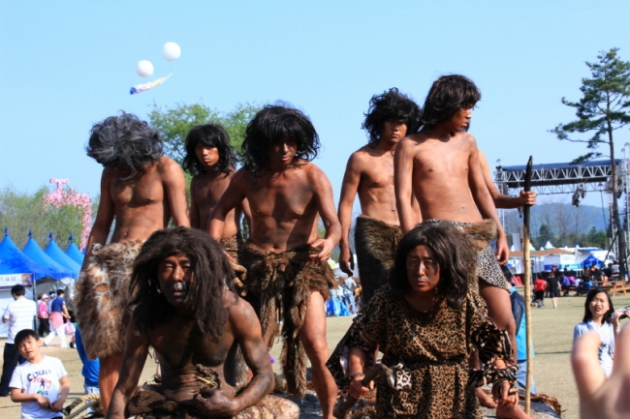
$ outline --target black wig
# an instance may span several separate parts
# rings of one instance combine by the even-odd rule
[[[449,121],[459,110],[473,108],[481,98],[481,93],[475,84],[471,80],[464,76],[460,75],[449,75],[440,77],[433,83],[425,101],[422,113],[422,124],[428,128],[433,128],[435,125]]]
[[[105,167],[127,167],[131,169],[131,175],[124,179],[131,179],[145,166],[156,162],[163,154],[163,143],[159,136],[157,130],[151,128],[146,122],[142,121],[135,115],[123,112],[118,116],[113,116],[93,125],[86,150],[88,156],[93,158]]]
[[[207,172],[207,167],[197,159],[195,151],[197,145],[201,144],[207,147],[213,148],[217,148],[219,155],[219,159],[218,163],[210,168],[214,171],[227,174],[231,173],[231,168],[235,165],[236,161],[230,142],[229,136],[225,129],[220,125],[216,124],[206,124],[191,128],[186,138],[185,143],[186,154],[182,165],[184,170],[194,176]]]
[[[268,105],[258,112],[254,118],[247,126],[245,138],[242,144],[242,152],[244,167],[252,173],[256,173],[262,169],[266,162],[272,146],[279,143],[289,140],[295,143],[297,147],[296,158],[304,159],[309,161],[316,157],[320,146],[319,137],[309,118],[300,111],[292,107],[277,105]]]
[[[471,260],[477,260],[463,234],[454,228],[446,225],[438,225],[430,223],[421,223],[402,237],[397,247],[394,263],[390,276],[389,283],[392,290],[398,295],[403,295],[411,289],[409,282],[407,270],[407,255],[411,250],[420,245],[424,245],[432,251],[440,269],[440,277],[437,287],[438,293],[443,296],[451,307],[459,308],[465,298],[474,275],[471,275]]]
[[[384,124],[388,120],[397,120],[407,125],[407,134],[412,134],[417,132],[421,125],[421,111],[417,104],[405,94],[400,93],[397,88],[392,88],[380,95],[375,95],[371,98],[368,112],[362,126],[369,134],[369,145],[375,146],[381,136]]]
[[[159,230],[152,234],[144,244],[135,261],[130,286],[130,295],[134,296],[132,303],[134,320],[140,329],[146,331],[167,320],[175,313],[161,292],[158,277],[158,267],[160,262],[171,255],[184,254],[191,260],[192,281],[185,300],[185,305],[194,311],[196,324],[201,333],[209,333],[215,341],[222,335],[225,323],[228,319],[228,313],[223,303],[223,294],[226,287],[234,292],[233,280],[234,274],[230,264],[219,243],[200,230],[182,227]]]

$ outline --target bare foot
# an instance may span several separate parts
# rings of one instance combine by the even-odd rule
[[[481,387],[479,387],[475,389],[475,391],[478,399],[481,406],[489,408],[497,408],[497,404],[492,397],[485,392]]]
[[[524,411],[519,404],[510,404],[502,403],[497,406],[496,411],[496,417],[503,419],[536,419],[531,416],[526,415]]]

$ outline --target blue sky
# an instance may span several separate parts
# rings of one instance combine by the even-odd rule
[[[432,81],[442,74],[461,73],[475,80],[484,97],[475,111],[471,130],[492,166],[499,157],[504,165],[524,164],[531,153],[537,163],[570,161],[585,151],[582,145],[558,141],[548,130],[575,117],[570,109],[560,104],[560,98],[579,99],[580,79],[589,75],[584,61],[595,61],[598,51],[619,47],[621,57],[630,61],[630,41],[627,18],[630,14],[630,2],[614,1],[317,1],[227,1],[223,2],[163,1],[96,1],[0,2],[0,187],[12,186],[19,191],[33,191],[53,178],[69,178],[74,189],[94,196],[98,193],[101,166],[85,155],[84,147],[92,124],[123,109],[145,118],[154,103],[163,107],[200,102],[225,112],[244,102],[263,103],[286,100],[310,115],[324,146],[315,162],[330,176],[337,200],[348,156],[368,141],[360,126],[371,95],[395,86],[421,103]],[[154,78],[174,73],[164,85],[135,97],[128,94],[130,86],[146,81],[135,74],[135,64],[143,58],[154,62]],[[163,43],[174,41],[182,47],[181,59],[169,63],[160,56]],[[630,138],[627,128],[617,133],[618,152]],[[586,201],[599,206],[599,193]]]

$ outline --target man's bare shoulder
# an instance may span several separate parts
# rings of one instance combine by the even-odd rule
[[[226,289],[223,295],[223,302],[224,306],[228,312],[231,321],[237,321],[241,319],[247,319],[252,318],[252,316],[256,317],[253,307],[246,301],[231,291]]]
[[[382,157],[384,153],[382,151],[370,146],[371,145],[365,145],[356,151],[351,155],[349,160],[350,164],[355,166],[360,165],[368,164],[375,158]]]

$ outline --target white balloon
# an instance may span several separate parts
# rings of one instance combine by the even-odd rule
[[[166,42],[163,47],[162,54],[165,59],[169,61],[173,61],[178,59],[180,57],[181,53],[181,49],[178,44],[177,44],[173,42]]]
[[[153,73],[154,69],[153,65],[150,61],[146,60],[142,60],[138,62],[136,69],[137,74],[142,77],[150,77]]]

